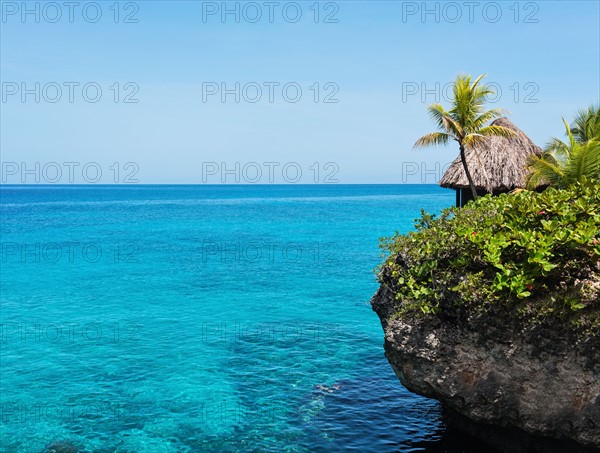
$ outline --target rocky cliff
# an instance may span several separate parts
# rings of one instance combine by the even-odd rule
[[[560,322],[531,323],[513,316],[501,309],[468,313],[464,308],[452,312],[424,315],[416,312],[397,315],[402,302],[397,300],[393,291],[384,282],[370,303],[382,322],[385,335],[385,354],[400,380],[410,391],[439,400],[446,410],[449,422],[492,444],[498,450],[508,452],[600,452],[600,340],[598,336],[582,337]]]

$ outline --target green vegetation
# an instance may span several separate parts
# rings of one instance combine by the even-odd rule
[[[438,219],[424,212],[416,225],[416,231],[382,240],[382,247],[387,258],[380,269],[380,281],[391,288],[400,302],[399,312],[443,313],[461,307],[485,309],[491,305],[503,304],[529,316],[568,314],[588,312],[600,313],[600,182],[584,180],[565,189],[550,188],[541,193],[526,191],[493,197],[488,195],[468,204],[462,208],[455,207],[444,210]]]
[[[585,178],[590,179],[598,178],[600,174],[600,107],[593,107],[578,112],[572,126],[569,126],[563,117],[568,143],[554,137],[546,147],[545,153],[541,156],[532,156],[529,166],[531,172],[526,185],[533,189],[539,186],[548,185],[556,187],[565,187],[575,182],[581,181]]]
[[[460,312],[482,312],[503,307],[509,309],[501,312],[536,321],[567,316],[594,335],[600,331],[600,106],[592,106],[579,112],[570,126],[564,119],[567,141],[552,139],[543,154],[532,153],[527,165],[527,187],[540,191],[518,190],[497,196],[478,197],[465,156],[465,148],[471,149],[491,137],[514,137],[512,129],[489,123],[505,114],[501,109],[484,110],[485,98],[493,92],[480,83],[484,75],[471,82],[471,77],[460,75],[454,83],[452,107],[448,112],[438,103],[427,108],[439,130],[419,138],[414,147],[445,145],[452,139],[459,144],[461,161],[475,200],[461,208],[455,207],[444,210],[438,218],[424,212],[416,224],[416,231],[381,240],[386,259],[379,269],[380,282],[391,289],[398,301],[397,315],[429,314],[450,315]]]
[[[586,109],[580,110],[576,115],[570,130],[576,141],[581,144],[584,144],[593,139],[600,139],[600,104],[596,106],[591,106]],[[552,142],[561,142],[554,138],[547,147],[552,148]]]
[[[465,75],[459,75],[453,85],[453,99],[451,109],[447,112],[441,104],[434,104],[428,107],[428,112],[441,132],[432,132],[422,137],[415,143],[415,147],[422,148],[437,145],[446,145],[451,139],[456,141],[459,145],[461,161],[472,192],[473,199],[477,199],[478,195],[465,157],[465,147],[473,147],[490,136],[498,136],[509,137],[515,134],[512,130],[498,125],[488,125],[492,121],[505,115],[506,112],[500,109],[494,109],[485,111],[484,107],[487,96],[495,94],[490,88],[479,84],[486,75],[481,75],[471,84],[471,76]]]

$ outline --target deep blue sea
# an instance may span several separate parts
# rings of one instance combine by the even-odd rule
[[[422,207],[433,213],[454,203],[454,192],[427,185],[103,186],[1,186],[1,452],[41,452],[54,442],[67,442],[86,452],[193,452],[197,451],[334,452],[463,452],[470,451],[449,433],[441,420],[439,404],[404,390],[384,357],[382,328],[368,302],[378,287],[373,270],[380,261],[379,238],[410,230]]]

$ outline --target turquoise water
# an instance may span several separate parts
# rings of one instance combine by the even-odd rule
[[[289,186],[5,186],[1,188],[1,282],[2,452],[40,452],[53,442],[67,441],[89,452],[300,451],[461,451],[442,425],[438,404],[407,392],[400,384],[383,355],[381,326],[368,303],[377,286],[373,270],[379,261],[378,238],[409,230],[422,207],[433,213],[453,203],[453,192],[433,186]]]

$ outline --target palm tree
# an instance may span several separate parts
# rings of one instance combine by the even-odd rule
[[[458,142],[461,160],[473,195],[473,199],[477,199],[477,192],[467,165],[465,154],[465,149],[475,145],[491,136],[497,136],[510,137],[514,135],[513,131],[502,126],[488,124],[507,113],[501,109],[494,109],[485,111],[484,106],[487,96],[495,94],[488,86],[479,84],[486,74],[482,74],[472,84],[470,75],[459,75],[453,85],[453,98],[450,111],[446,111],[441,104],[433,104],[427,108],[429,114],[441,132],[432,132],[422,137],[415,143],[414,147],[421,148],[437,145],[446,145],[451,139]]]
[[[579,110],[576,115],[572,125],[567,127],[567,137],[569,130],[575,140],[579,144],[584,144],[594,138],[600,139],[600,105],[596,106],[592,105],[586,109]],[[564,143],[561,139],[556,138],[552,138],[545,147],[545,152],[553,152],[558,149],[563,151],[567,149],[568,145]]]
[[[585,109],[580,110],[576,115],[570,130],[575,139],[578,143],[586,143],[595,138],[600,140],[600,103],[596,106],[592,105]]]
[[[585,180],[597,180],[600,176],[600,128],[596,127],[600,124],[598,111],[595,118],[591,108],[585,112],[581,110],[571,128],[563,117],[563,121],[568,139],[568,144],[555,138],[548,144],[544,153],[540,156],[531,156],[529,164],[530,173],[527,182],[528,189],[534,189],[540,186],[549,185],[561,188],[576,182],[581,182]],[[592,111],[587,119],[583,116]]]

